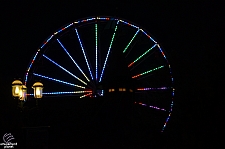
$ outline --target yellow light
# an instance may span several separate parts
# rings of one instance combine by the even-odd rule
[[[20,91],[18,86],[16,86],[15,90],[15,94],[19,94]]]
[[[34,97],[37,98],[42,98],[43,86],[44,85],[40,82],[36,82],[36,84],[35,82],[32,88],[34,89]]]
[[[39,96],[40,96],[41,93],[39,88],[37,88],[36,91],[36,95]]]
[[[16,80],[12,82],[12,93],[13,97],[20,97],[20,90],[22,90],[22,82],[20,80]]]
[[[21,89],[19,92],[19,97],[22,98],[23,97],[23,93]]]

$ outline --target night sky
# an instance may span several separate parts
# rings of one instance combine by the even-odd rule
[[[75,20],[85,17],[100,15],[113,16],[120,17],[140,25],[152,34],[155,38],[163,47],[171,64],[176,87],[174,113],[168,126],[167,137],[163,143],[173,146],[194,146],[200,147],[207,144],[206,140],[210,138],[209,133],[218,131],[218,127],[211,127],[216,118],[205,109],[210,109],[209,102],[213,104],[212,100],[213,96],[207,95],[212,91],[215,86],[210,84],[216,80],[212,78],[212,72],[218,71],[219,67],[216,63],[221,64],[222,60],[217,58],[222,40],[221,25],[223,19],[221,5],[217,3],[211,2],[194,3],[182,2],[177,3],[173,2],[165,1],[163,3],[146,1],[142,2],[123,2],[117,3],[113,1],[98,3],[79,2],[75,3],[63,2],[40,2],[10,1],[2,0],[0,4],[0,14],[1,24],[0,35],[1,39],[0,62],[0,67],[1,98],[0,102],[1,106],[1,121],[7,121],[5,118],[7,114],[11,115],[13,99],[11,96],[11,84],[14,78],[23,78],[26,69],[30,61],[37,49],[48,36],[61,27]],[[217,79],[222,74],[217,72]],[[1,132],[4,132],[6,128],[1,128]]]

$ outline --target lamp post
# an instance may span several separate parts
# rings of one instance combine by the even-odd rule
[[[13,97],[17,99],[18,101],[18,107],[22,109],[23,107],[23,105],[27,98],[27,87],[24,85],[23,84],[20,80],[16,80],[12,82],[12,93]],[[34,83],[32,87],[34,90],[34,98],[36,98],[36,105],[38,105],[37,102],[38,104],[38,99],[42,98],[43,86],[44,85],[40,82],[35,82],[37,83]]]
[[[32,87],[34,90],[34,97],[37,98],[42,98],[43,84],[41,82],[37,82],[35,83],[34,83]]]
[[[36,106],[38,106],[38,101],[41,97],[42,98],[43,84],[41,82],[37,82],[35,83],[34,83],[32,87],[34,90],[34,96],[36,99]]]
[[[22,85],[22,82],[20,80],[16,80],[12,82],[12,93],[13,97],[18,98],[20,97],[20,95],[23,83]]]

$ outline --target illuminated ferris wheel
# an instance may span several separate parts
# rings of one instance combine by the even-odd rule
[[[102,98],[113,95],[115,93],[124,93],[128,95],[132,95],[132,103],[141,110],[152,110],[159,113],[160,117],[164,120],[161,124],[161,132],[163,132],[172,113],[174,93],[173,80],[171,68],[166,56],[159,43],[142,28],[131,22],[117,18],[107,17],[91,17],[89,18],[81,19],[73,22],[61,28],[48,37],[38,49],[27,69],[24,78],[24,85],[29,85],[33,84],[34,80],[41,80],[45,86],[43,94],[46,97],[50,97],[55,96],[59,97],[67,95],[77,98],[94,98],[92,99]],[[28,96],[32,92],[28,90]]]

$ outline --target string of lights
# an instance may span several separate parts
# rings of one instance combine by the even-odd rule
[[[117,30],[119,21],[117,21],[117,24],[114,31],[111,41],[108,51],[104,64],[101,74],[99,81],[100,83],[104,72],[104,71],[108,58],[112,45],[113,42],[115,37],[115,34]]]
[[[39,74],[33,73],[33,75],[41,77],[47,79],[61,83],[73,86],[80,88],[86,89],[85,88],[85,87],[77,85],[70,83],[60,80],[49,77],[45,76]]]
[[[138,77],[146,74],[157,70],[164,67],[165,66],[162,66],[155,68],[147,71],[143,73],[133,76],[132,78],[137,78]]]
[[[166,90],[172,88],[170,87],[161,87],[159,88],[137,88],[138,91],[151,90]]]
[[[49,58],[45,55],[43,54],[44,57],[59,67],[63,70],[65,71],[72,76],[84,84],[87,85],[87,83],[82,80],[67,70],[63,67],[58,64]]]
[[[40,48],[36,53],[33,59],[32,60],[32,61],[28,68],[25,76],[25,80],[24,84],[26,85],[28,77],[28,76],[30,69],[32,66],[40,50]]]
[[[82,96],[79,97],[82,98],[92,95],[91,94],[93,93],[90,93],[86,94]]]
[[[98,26],[99,25],[95,24],[95,34],[96,48],[96,81],[98,78]]]
[[[141,102],[135,102],[133,103],[137,104],[148,107],[159,110],[163,111],[167,111],[165,109],[157,107],[158,106],[153,106],[145,104]]]
[[[54,95],[67,94],[79,94],[86,93],[90,93],[93,91],[72,91],[70,92],[47,92],[49,93],[45,92],[47,93],[41,93],[44,95]],[[33,96],[33,94],[26,94],[29,96]]]
[[[60,41],[61,40],[57,39],[58,42],[67,54],[70,58],[80,71],[87,80],[89,83],[90,81],[83,71],[82,70],[75,61],[66,49]]]
[[[133,65],[133,64],[139,60],[150,51],[156,46],[156,44],[153,46],[140,56],[134,61],[127,66],[129,67]]]
[[[141,30],[138,29],[128,44],[123,51],[124,54],[128,48],[136,36],[139,32]]]
[[[88,69],[90,73],[92,79],[93,81],[93,76],[88,62],[84,49],[82,43],[77,29],[75,29],[79,42],[84,56],[86,63],[88,67]]]

